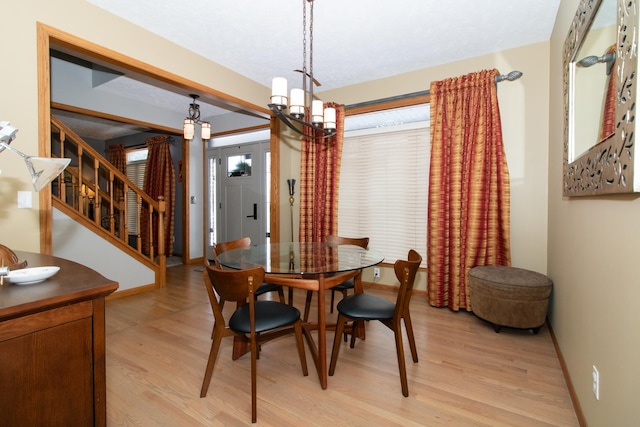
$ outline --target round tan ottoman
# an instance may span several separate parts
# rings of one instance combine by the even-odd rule
[[[468,276],[471,307],[474,314],[480,318],[492,323],[496,332],[499,332],[502,326],[527,329],[532,329],[534,333],[538,333],[539,329],[545,322],[548,307],[548,303],[552,288],[552,282],[546,275],[523,269],[504,266],[478,266],[470,269]]]

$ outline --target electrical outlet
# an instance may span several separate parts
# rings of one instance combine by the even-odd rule
[[[599,400],[599,372],[595,365],[593,365],[592,368],[592,387],[593,393],[595,396],[596,400]]]
[[[374,278],[379,278],[380,276],[380,269],[376,267],[374,269]]]
[[[17,207],[20,208],[32,208],[32,192],[28,191],[18,191],[17,194],[18,194],[17,201]]]

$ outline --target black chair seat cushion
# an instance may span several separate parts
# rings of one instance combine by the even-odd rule
[[[262,283],[254,293],[257,296],[267,293],[276,291],[282,286],[269,283]]]
[[[298,309],[294,307],[274,301],[255,301],[256,332],[258,333],[293,324],[300,318],[300,313]],[[247,303],[236,310],[229,320],[229,328],[235,332],[246,333],[250,333],[250,327],[249,304]]]
[[[337,304],[337,309],[340,313],[354,319],[362,320],[385,319],[389,319],[393,318],[395,308],[395,304],[385,299],[367,294],[354,294],[343,299]]]
[[[338,291],[353,289],[355,285],[354,284],[354,280],[352,279],[350,279],[340,284],[333,287],[332,289],[335,290],[340,290]]]

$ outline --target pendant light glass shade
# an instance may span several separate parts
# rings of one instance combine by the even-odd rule
[[[187,117],[184,121],[183,129],[184,139],[188,140],[192,140],[194,136],[195,130],[195,128],[194,121],[188,118]]]
[[[201,136],[203,140],[212,138],[211,137],[211,127],[210,123],[206,122],[203,122],[201,126]]]

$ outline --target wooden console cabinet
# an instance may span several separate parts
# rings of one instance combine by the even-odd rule
[[[48,266],[60,266],[60,272],[40,284],[19,285],[6,282],[0,288],[0,426],[66,426],[106,426],[105,320],[105,297],[115,291],[119,285],[87,267],[64,259],[45,255],[15,251],[20,260],[27,259],[27,267]]]

